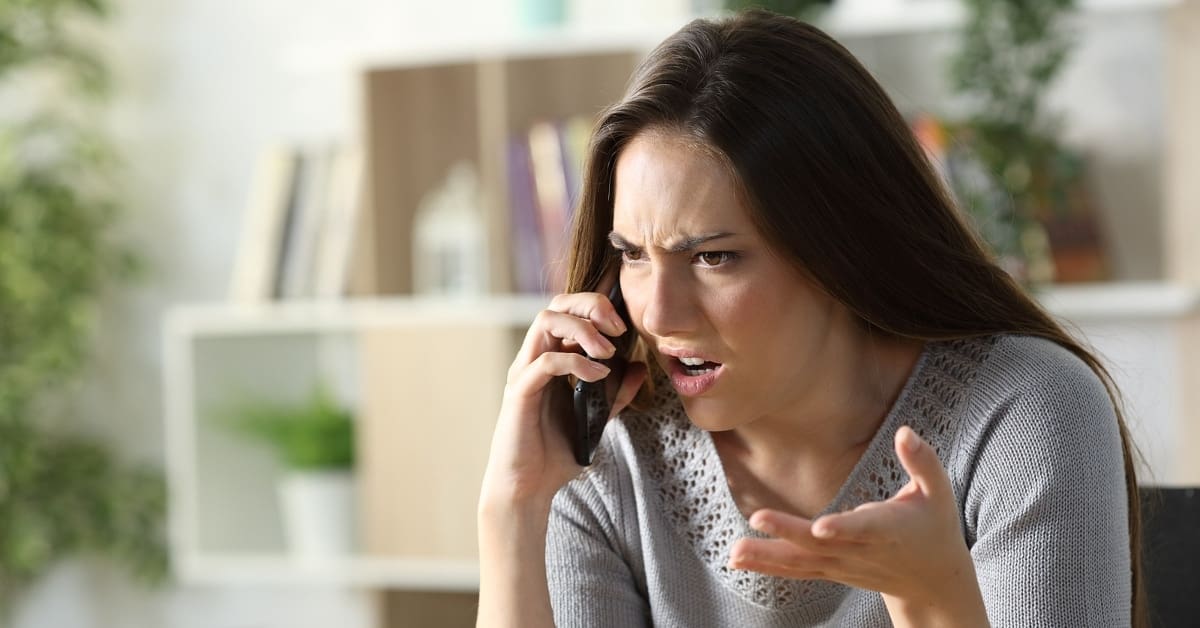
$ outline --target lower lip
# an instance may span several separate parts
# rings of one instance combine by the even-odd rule
[[[674,388],[680,395],[689,396],[697,396],[706,393],[713,387],[724,370],[723,365],[701,375],[689,375],[682,364],[677,359],[670,359],[670,380]]]

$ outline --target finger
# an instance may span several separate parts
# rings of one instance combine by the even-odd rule
[[[610,418],[618,415],[626,406],[632,402],[647,376],[647,366],[641,362],[632,362],[628,366],[614,402]]]
[[[891,516],[885,502],[867,502],[850,511],[825,515],[812,522],[811,531],[815,538],[825,540],[837,540],[862,543],[877,542],[885,537],[894,526],[890,525]]]
[[[540,312],[530,327],[514,365],[517,370],[530,364],[544,353],[564,351],[564,340],[580,347],[593,358],[609,358],[615,353],[615,345],[598,330],[593,322],[570,314],[547,309]]]
[[[750,525],[755,529],[777,538],[783,539],[801,548],[823,554],[838,550],[837,545],[843,542],[839,539],[830,540],[816,537],[812,532],[812,522],[805,518],[770,509],[761,509],[752,514],[749,520]]]
[[[825,578],[836,571],[841,562],[839,557],[811,552],[782,539],[768,539],[742,538],[735,543],[730,552],[728,567],[733,569],[750,570],[777,576],[791,578]]]
[[[615,308],[606,295],[595,292],[582,292],[556,295],[551,301],[547,309],[571,315],[583,319],[592,321],[599,329],[609,336],[619,336],[627,331],[627,327]]]
[[[510,385],[507,394],[530,399],[538,396],[554,377],[572,375],[587,381],[596,381],[608,375],[610,369],[604,365],[579,354],[552,352],[541,354],[527,367],[519,373],[514,383]]]
[[[950,482],[944,467],[931,446],[922,439],[909,426],[902,426],[897,432],[895,438],[895,450],[902,465],[912,480],[924,495],[932,497],[943,495],[950,490]]]

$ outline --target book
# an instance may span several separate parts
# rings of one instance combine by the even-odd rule
[[[518,135],[509,138],[506,148],[506,160],[510,213],[511,239],[513,246],[513,285],[518,293],[543,293],[542,276],[544,265],[543,244],[530,156],[527,137]]]
[[[299,155],[291,146],[276,145],[264,149],[257,160],[252,178],[251,188],[246,206],[231,278],[229,296],[232,301],[244,303],[257,303],[271,300],[274,296],[279,260],[289,211],[295,197],[298,180]]]
[[[572,216],[579,201],[582,189],[587,148],[591,136],[593,123],[589,117],[583,116],[574,116],[564,120],[562,134],[564,162],[564,170],[567,176],[568,190],[568,207]]]
[[[555,294],[564,291],[566,282],[566,251],[569,222],[569,196],[559,127],[555,122],[544,121],[533,124],[528,133],[528,140],[536,203],[540,220],[542,248],[544,259],[546,293]]]
[[[334,150],[330,147],[322,145],[306,149],[303,154],[296,202],[292,204],[280,267],[277,296],[283,299],[301,299],[314,297],[315,291],[315,277],[317,252],[329,205],[329,187]]]
[[[323,229],[320,235],[316,259],[313,297],[325,300],[341,298],[349,293],[350,274],[354,257],[354,245],[362,218],[363,165],[362,150],[354,146],[342,146],[334,149],[329,176],[327,206]]]

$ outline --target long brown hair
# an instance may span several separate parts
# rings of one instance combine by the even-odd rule
[[[907,124],[883,89],[846,49],[819,29],[794,19],[754,9],[721,21],[695,20],[660,44],[636,70],[624,98],[601,114],[589,148],[582,193],[575,217],[568,275],[568,291],[593,290],[617,262],[606,240],[613,218],[612,196],[617,156],[629,140],[645,130],[664,130],[711,149],[730,166],[756,226],[769,242],[868,325],[883,334],[922,340],[956,339],[1004,333],[1042,337],[1063,346],[1087,364],[1105,384],[1116,412],[1121,437],[1127,490],[1134,624],[1142,626],[1144,609],[1140,562],[1140,516],[1134,447],[1124,419],[1119,391],[1102,363],[1058,324],[999,266],[964,221]]]

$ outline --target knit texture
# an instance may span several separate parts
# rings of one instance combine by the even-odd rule
[[[1021,336],[994,337],[927,344],[893,407],[826,512],[837,512],[894,495],[909,479],[893,452],[895,430],[908,424],[934,447],[952,482],[966,538],[992,625],[1013,627],[1124,626],[1130,623],[1130,569],[1123,462],[1116,418],[1103,383],[1081,360],[1051,341]],[[607,428],[593,465],[559,492],[554,501],[547,541],[547,572],[556,624],[561,627],[891,626],[880,594],[827,581],[786,579],[726,568],[731,545],[742,536],[758,536],[734,502],[710,435],[691,424],[670,384],[662,381],[649,411],[625,413]]]

